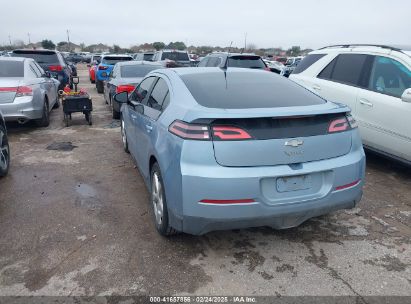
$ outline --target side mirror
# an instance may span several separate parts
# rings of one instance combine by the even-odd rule
[[[114,95],[114,101],[115,101],[120,104],[124,104],[128,103],[128,92],[124,91]]]
[[[43,77],[47,78],[51,78],[51,73],[49,71],[45,71]]]
[[[411,88],[407,88],[409,89],[406,89],[403,93],[401,97],[401,100],[405,102],[411,103]]]

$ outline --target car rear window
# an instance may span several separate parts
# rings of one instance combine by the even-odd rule
[[[124,56],[126,57],[121,57],[115,56],[117,57],[105,57],[102,59],[102,63],[104,64],[113,65],[117,63],[117,62],[128,61],[132,61],[133,59],[132,57]]]
[[[156,69],[161,68],[161,66],[149,65],[123,65],[125,66],[121,66],[121,77],[124,78],[144,77],[146,75],[150,72]]]
[[[143,59],[143,60],[147,61],[151,61],[154,55],[155,54],[144,54]]]
[[[228,69],[226,73],[223,71],[214,71],[191,74],[181,75],[182,79],[194,98],[200,105],[210,108],[236,109],[257,108],[265,108],[286,107],[316,105],[325,103],[326,101],[291,81],[274,73],[269,73],[261,71],[255,71],[243,72],[244,70],[231,71]]]
[[[308,55],[299,63],[295,69],[294,68],[293,74],[298,74],[304,71],[320,59],[326,55],[327,54],[311,54],[309,55]]]
[[[59,60],[57,54],[54,52],[48,52],[44,51],[40,52],[30,51],[13,51],[12,56],[15,57],[21,57],[30,58],[34,59],[37,63],[42,64],[59,64]]]
[[[162,55],[161,60],[165,60],[167,59],[175,61],[188,61],[190,60],[188,54],[184,52],[163,52]]]
[[[266,66],[260,56],[230,56],[228,60],[228,67],[248,68],[263,69],[266,67]]]
[[[20,61],[0,61],[0,77],[24,77],[24,62]]]

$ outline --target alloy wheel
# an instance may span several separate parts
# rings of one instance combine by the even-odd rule
[[[152,181],[152,201],[154,212],[155,217],[157,225],[161,226],[163,219],[163,210],[164,210],[162,186],[159,177],[158,172],[154,172],[153,174]]]

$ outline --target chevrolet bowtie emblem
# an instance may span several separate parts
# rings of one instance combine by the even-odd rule
[[[295,139],[288,141],[285,142],[285,146],[297,147],[302,145],[305,143],[301,140]]]

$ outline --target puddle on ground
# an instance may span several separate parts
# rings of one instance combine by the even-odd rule
[[[71,151],[75,148],[77,148],[77,146],[73,145],[72,142],[55,142],[46,147],[47,150],[67,151]]]
[[[97,192],[92,186],[85,184],[78,184],[76,187],[76,192],[80,194],[81,196],[86,197],[95,197],[97,196]]]

